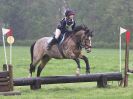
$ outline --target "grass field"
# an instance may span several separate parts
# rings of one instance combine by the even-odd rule
[[[109,82],[109,86],[106,88],[98,88],[97,89],[95,81],[94,83],[87,82],[89,83],[60,84],[46,85],[42,85],[42,89],[34,91],[29,89],[31,88],[29,87],[15,87],[15,90],[22,92],[22,96],[10,96],[6,97],[4,96],[0,96],[0,99],[48,99],[113,99],[133,99],[133,76],[131,75],[130,74],[129,81],[129,86],[125,88],[121,87],[118,87],[118,82]],[[92,73],[107,72],[115,72],[119,71],[119,58],[118,50],[116,49],[92,49],[92,52],[89,54],[85,53],[85,50],[83,53],[89,58],[91,67],[91,71]],[[14,47],[13,50],[13,63],[14,77],[27,77],[28,75],[28,70],[30,62],[30,58],[29,47]],[[43,71],[42,72],[41,76],[60,75],[64,75],[75,74],[76,67],[76,63],[72,60],[58,60],[52,59],[47,65]],[[4,64],[4,56],[3,47],[0,47],[0,61],[1,71],[2,69],[2,64]],[[130,67],[133,67],[133,52],[131,49],[130,54],[130,64],[129,62]],[[81,72],[85,74],[85,65],[83,61],[81,61]],[[122,62],[124,68],[124,49],[122,52],[122,57],[123,55]],[[7,48],[7,52],[9,56],[9,54],[9,48]],[[8,56],[8,61],[9,59],[9,57]],[[35,76],[36,72],[34,75]]]

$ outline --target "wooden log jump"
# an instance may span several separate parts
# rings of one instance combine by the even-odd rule
[[[12,66],[10,65],[8,65],[9,69],[9,71],[7,71],[7,65],[4,64],[3,67],[3,71],[0,72],[0,92],[2,92],[13,91],[13,87],[12,74]]]
[[[69,76],[48,76],[44,77],[28,78],[19,78],[13,79],[14,85],[15,86],[26,86],[30,85],[31,87],[31,89],[37,89],[41,88],[41,84],[52,84],[67,83],[71,83],[86,82],[97,82],[97,86],[100,87],[106,87],[107,85],[107,81],[118,81],[122,80],[122,74],[120,73],[98,73],[94,74],[90,74],[86,75],[74,76],[73,75]]]
[[[0,71],[0,95],[18,95],[22,94],[19,92],[13,91],[13,77],[12,73],[13,73],[12,69],[12,65],[8,65],[4,64],[3,67],[3,71]],[[7,72],[7,65],[9,69]]]

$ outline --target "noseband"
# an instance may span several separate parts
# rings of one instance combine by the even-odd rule
[[[91,43],[91,39],[88,39],[87,37],[87,39],[84,37],[80,45],[82,49],[83,48],[88,49],[88,48],[92,48]],[[87,41],[90,41],[90,44],[88,46]],[[90,37],[89,36],[89,38],[90,38]]]

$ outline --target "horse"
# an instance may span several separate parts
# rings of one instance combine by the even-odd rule
[[[30,77],[32,77],[32,72],[35,72],[36,66],[40,61],[40,65],[38,66],[37,73],[37,77],[40,77],[41,72],[45,66],[51,58],[60,59],[74,59],[77,64],[77,74],[79,74],[80,68],[80,63],[79,59],[83,59],[86,64],[86,73],[90,73],[90,67],[89,62],[87,57],[81,53],[82,49],[85,48],[85,49],[87,52],[87,53],[91,52],[91,50],[92,44],[91,46],[92,31],[89,30],[87,26],[83,25],[78,25],[80,26],[76,26],[75,29],[68,33],[66,35],[63,42],[60,44],[56,44],[52,46],[50,50],[47,50],[47,48],[49,41],[53,38],[51,37],[44,37],[39,39],[34,43],[32,44],[30,49],[31,55],[31,62],[29,70]]]

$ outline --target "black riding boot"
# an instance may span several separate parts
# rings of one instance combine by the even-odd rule
[[[54,36],[53,38],[49,43],[47,47],[47,50],[50,50],[53,45],[57,43],[57,40]]]

